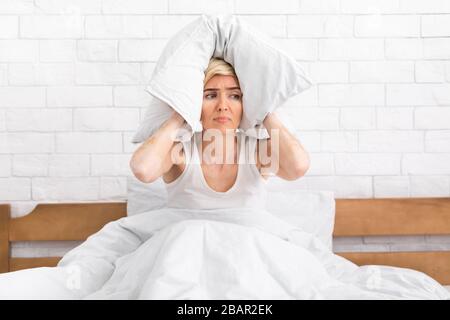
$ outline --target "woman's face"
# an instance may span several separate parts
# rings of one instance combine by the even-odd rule
[[[212,128],[219,129],[225,133],[227,128],[235,130],[239,126],[242,116],[243,107],[242,102],[242,93],[236,80],[233,76],[215,75],[205,84],[204,88],[202,110],[201,119],[204,130]]]

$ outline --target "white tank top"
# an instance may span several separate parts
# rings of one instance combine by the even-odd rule
[[[256,138],[247,136],[238,130],[237,135],[238,149],[239,153],[238,158],[238,170],[237,177],[233,186],[225,192],[219,192],[212,189],[207,183],[200,165],[201,132],[197,132],[192,136],[191,140],[182,142],[185,154],[186,163],[184,170],[178,178],[169,183],[165,183],[168,195],[168,207],[196,209],[217,209],[242,207],[261,208],[265,208],[265,197],[267,180],[262,177],[255,164]]]

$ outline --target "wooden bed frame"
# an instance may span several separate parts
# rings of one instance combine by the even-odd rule
[[[6,204],[0,204],[0,273],[42,266],[55,266],[62,257],[28,258],[11,258],[10,253],[10,243],[17,241],[63,241],[74,240],[83,241],[90,235],[100,230],[106,223],[126,216],[126,202],[103,202],[101,203],[64,203],[40,204],[29,214],[23,217],[15,218],[10,218],[10,206]],[[333,236],[338,237],[360,236],[415,235],[450,235],[450,198],[387,198],[385,199],[336,199],[336,215]],[[425,251],[411,252],[362,252],[336,253],[360,265],[387,265],[415,269],[423,272],[431,276],[443,285],[450,285],[450,251]]]

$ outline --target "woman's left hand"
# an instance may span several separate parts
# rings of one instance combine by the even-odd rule
[[[272,113],[268,113],[263,122],[264,126],[269,134],[268,153],[272,159],[278,162],[275,174],[280,177],[287,180],[295,180],[303,176],[309,168],[310,161],[308,154],[304,149],[296,137],[285,127],[276,114]]]

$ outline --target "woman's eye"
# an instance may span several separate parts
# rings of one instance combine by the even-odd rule
[[[239,99],[241,99],[241,95],[237,94],[233,95],[230,96],[234,98],[233,99],[241,100]],[[204,98],[209,99],[210,97],[214,97],[212,98],[216,97],[216,94],[208,94],[204,96],[206,97]]]

